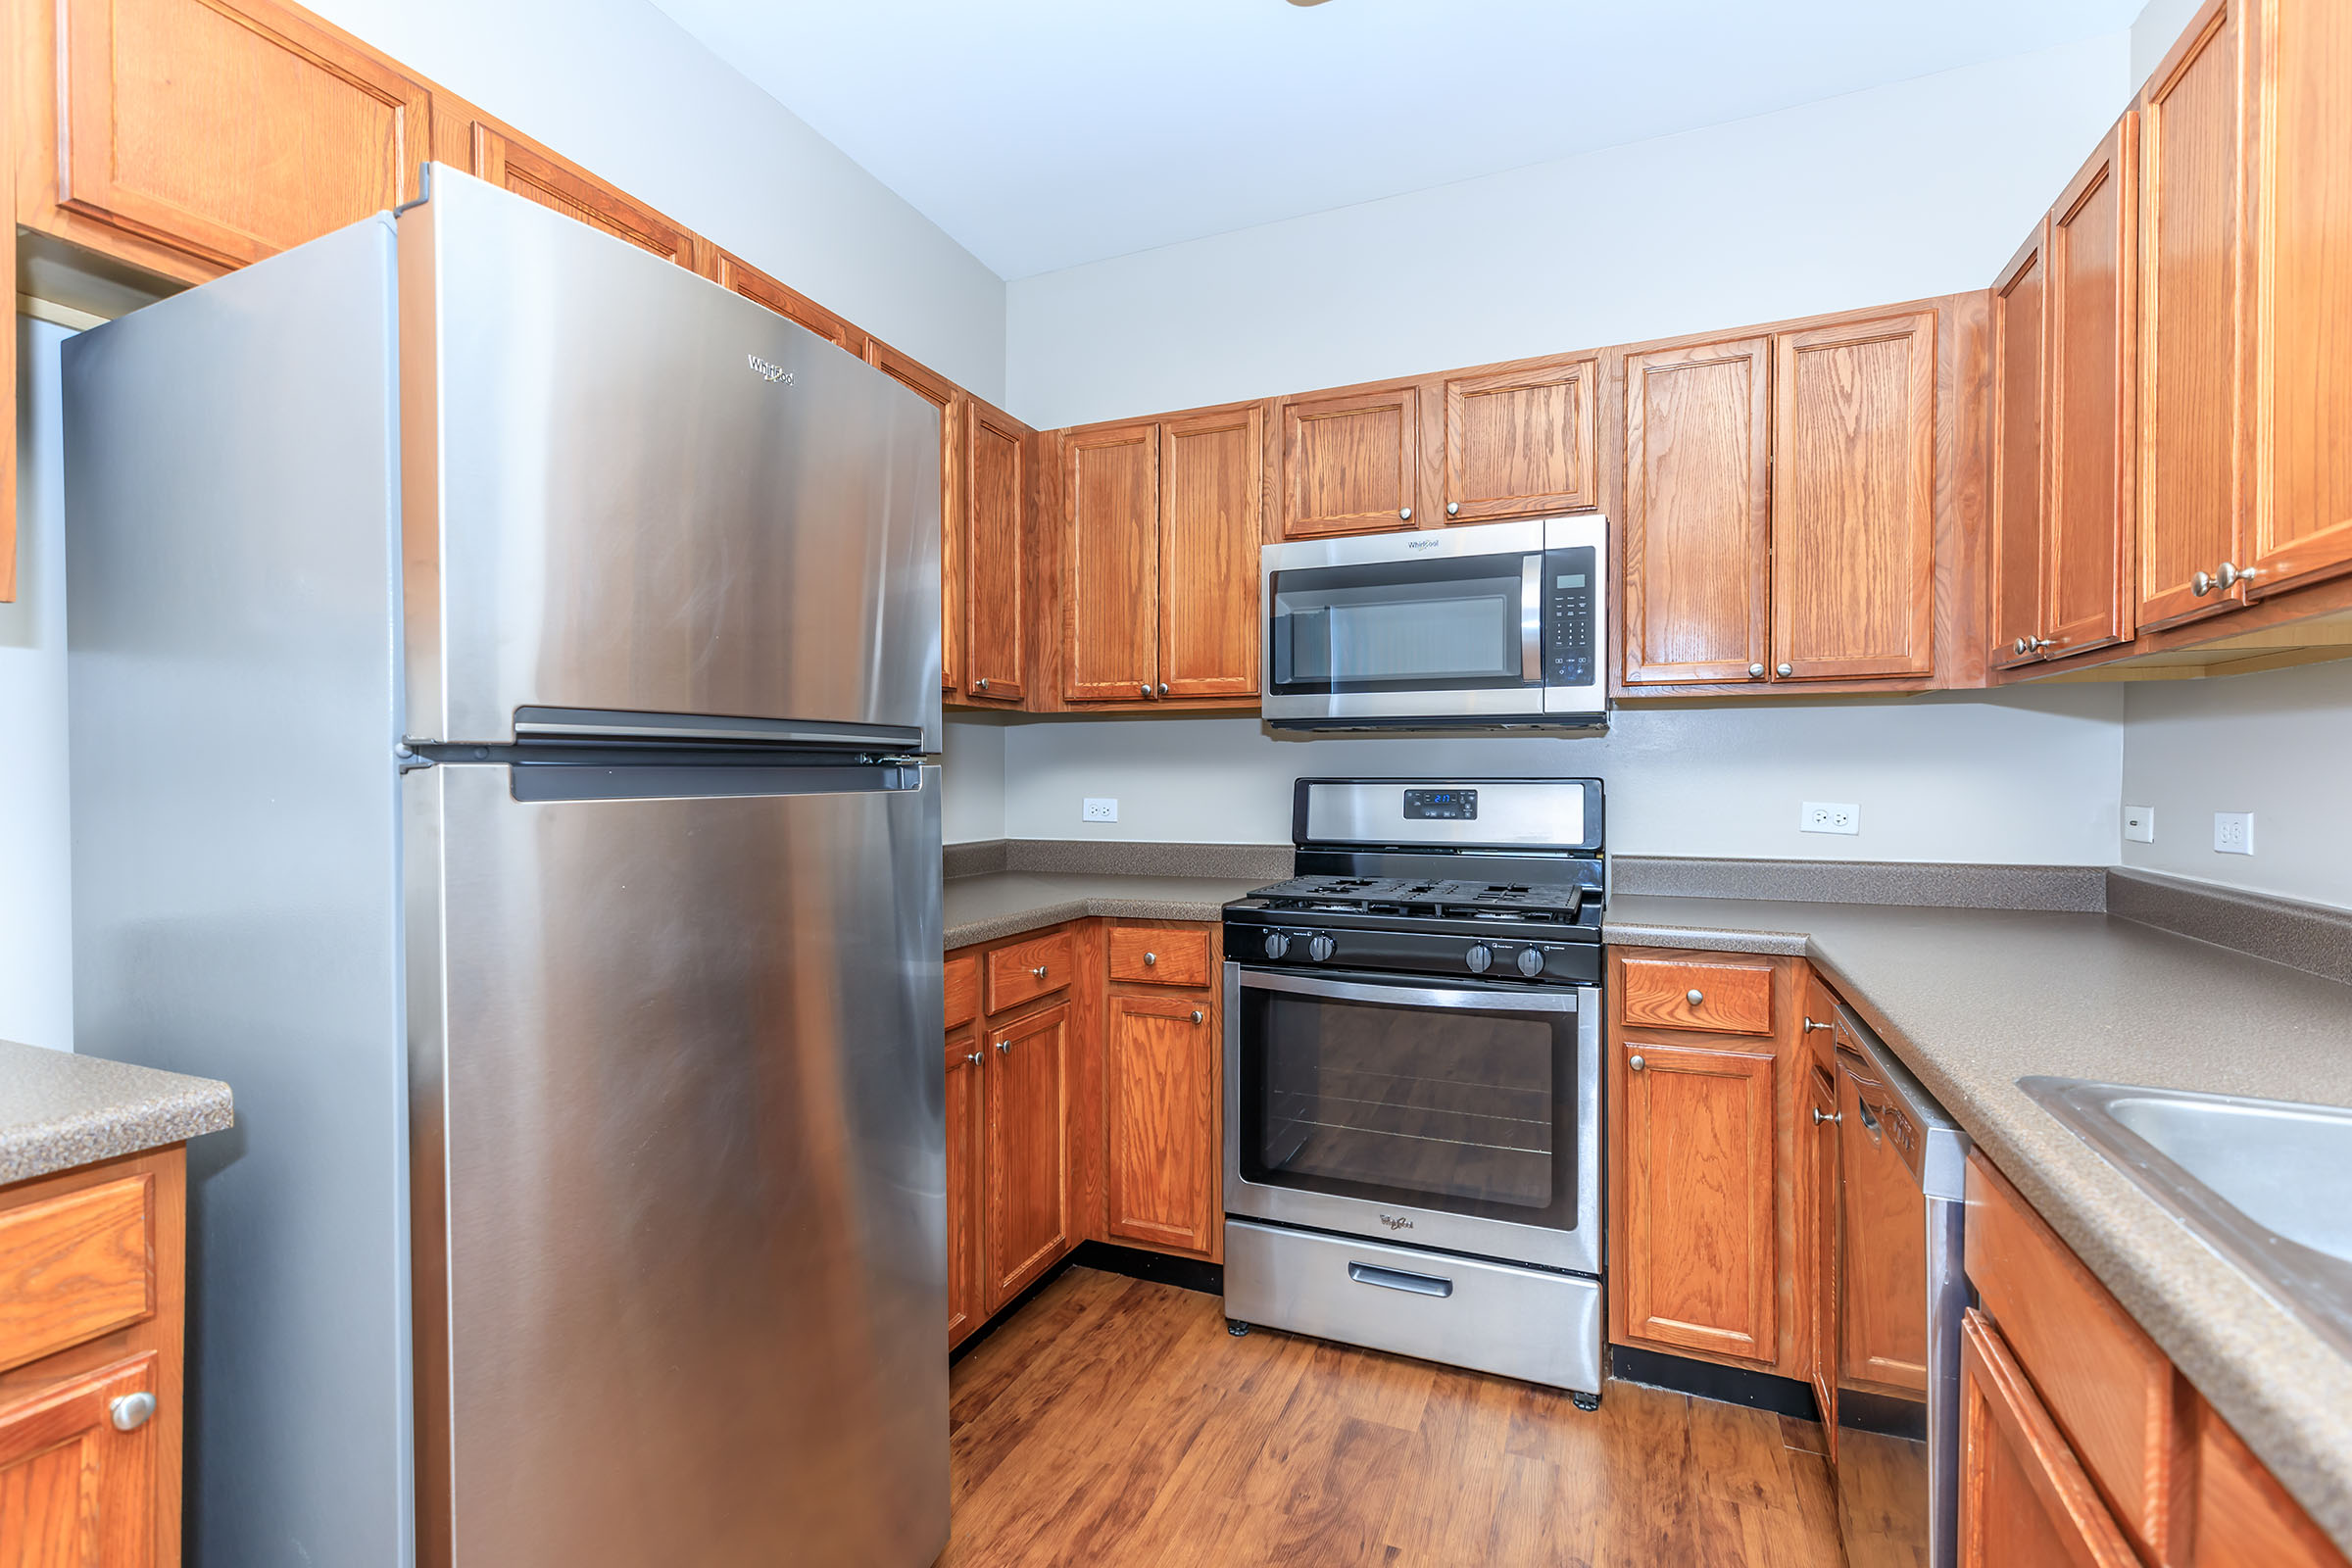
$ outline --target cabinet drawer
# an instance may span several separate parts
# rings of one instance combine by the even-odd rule
[[[2061,1241],[1980,1153],[1970,1153],[1966,1182],[1966,1271],[1984,1305],[2034,1390],[2136,1546],[2152,1560],[2171,1560],[2180,1472],[2176,1456],[2180,1420],[2171,1361]]]
[[[1172,927],[1151,928],[1114,928],[1109,935],[1109,976],[1116,981],[1200,988],[1209,984],[1210,939],[1208,930]]]
[[[151,1314],[155,1306],[152,1178],[141,1174],[0,1210],[0,1370],[14,1367],[124,1327]]]
[[[1625,1021],[1633,1025],[1755,1034],[1770,1033],[1773,967],[1768,964],[1700,962],[1691,960],[1626,956],[1621,959],[1621,1004]]]
[[[944,970],[945,1027],[952,1029],[978,1016],[980,1003],[980,958],[975,955],[950,956],[946,960]]]
[[[996,950],[986,956],[987,1010],[993,1015],[1034,999],[1065,989],[1073,979],[1075,944],[1072,932],[1060,930]]]

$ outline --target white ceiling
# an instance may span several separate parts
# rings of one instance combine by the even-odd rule
[[[1269,0],[655,0],[656,4],[1007,279],[1710,124],[2128,27],[2142,0],[1334,0],[1310,9]]]

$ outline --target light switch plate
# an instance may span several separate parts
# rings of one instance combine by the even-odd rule
[[[1118,818],[1118,801],[1114,798],[1084,798],[1082,809],[1082,820],[1089,822],[1116,822]]]
[[[1804,802],[1801,807],[1800,829],[1806,832],[1853,835],[1859,833],[1859,806],[1848,803]]]
[[[2254,852],[2254,815],[2249,812],[2215,812],[2214,817],[2214,849],[2215,853],[2252,856]]]
[[[2123,835],[2126,840],[2152,844],[2155,837],[2155,815],[2152,808],[2139,806],[2125,806],[2123,815]]]

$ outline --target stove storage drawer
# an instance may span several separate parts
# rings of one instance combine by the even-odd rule
[[[1201,989],[1211,984],[1210,929],[1204,925],[1189,927],[1113,926],[1108,933],[1108,971],[1112,981]]]
[[[1067,989],[1075,976],[1077,956],[1075,936],[1064,927],[1024,942],[998,949],[986,955],[987,1011],[992,1016],[1040,997]]]
[[[1637,1027],[1685,1029],[1744,1034],[1771,1033],[1773,967],[1767,962],[1701,962],[1679,958],[1642,957],[1629,955],[1621,956],[1621,1004],[1624,1022]]]
[[[1229,1218],[1225,1227],[1224,1311],[1234,1320],[1574,1391],[1599,1394],[1604,1300],[1599,1283],[1589,1278]]]

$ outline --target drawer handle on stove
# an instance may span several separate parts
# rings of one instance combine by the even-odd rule
[[[1445,1298],[1452,1294],[1453,1282],[1444,1278],[1352,1261],[1348,1265],[1349,1278],[1354,1282],[1388,1289]]]

